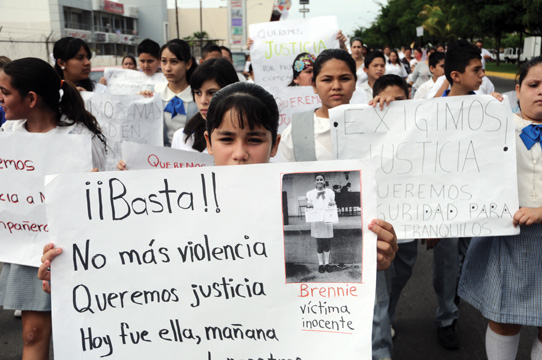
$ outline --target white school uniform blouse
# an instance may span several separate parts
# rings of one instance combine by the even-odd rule
[[[180,93],[176,94],[168,88],[168,82],[165,83],[157,84],[155,87],[155,92],[160,94],[162,98],[163,102],[163,107],[164,109],[167,105],[175,96],[179,98],[183,101],[184,108],[188,115],[188,104],[193,103],[193,99],[190,86],[189,86],[184,90]],[[187,121],[187,115],[178,114],[173,118],[171,117],[171,113],[164,111],[164,120],[167,131],[167,135],[170,142],[171,142],[174,134],[178,129],[182,128],[186,125]]]
[[[330,120],[326,118],[322,118],[314,115],[314,128],[315,150],[317,161],[328,160],[332,160],[334,159],[333,155],[330,128]],[[291,124],[281,133],[281,141],[279,145],[279,151],[284,162],[296,162],[293,148],[292,131],[292,126]]]

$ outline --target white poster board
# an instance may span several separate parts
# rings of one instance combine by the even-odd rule
[[[154,86],[158,84],[168,82],[163,73],[156,73],[151,76],[149,76],[142,72],[136,70],[112,68],[105,68],[104,75],[110,93],[116,95],[138,95],[140,92],[145,90],[150,91],[154,91]]]
[[[154,97],[148,98],[138,95],[117,95],[103,94],[88,92],[81,92],[83,97],[86,109],[96,117],[103,132],[107,139],[108,150],[106,156],[106,170],[115,170],[118,162],[121,158],[121,141],[129,141],[158,146],[163,146],[163,111],[161,98],[157,93]]]
[[[374,173],[365,161],[355,161],[208,167],[198,169],[133,171],[48,177],[46,188],[48,217],[51,225],[51,240],[64,251],[52,264],[52,299],[53,329],[55,352],[56,360],[94,359],[102,357],[113,359],[179,359],[179,354],[188,359],[254,359],[271,357],[283,359],[366,359],[371,357],[371,335],[376,273],[376,236],[366,228],[376,213]],[[307,176],[307,172],[324,172],[334,170],[356,174],[362,186],[362,213],[357,224],[359,236],[353,238],[359,246],[360,272],[357,281],[339,282],[287,282],[285,260],[291,239],[286,227],[291,226],[295,235],[301,233],[292,225],[283,225],[285,210],[283,200],[286,178],[292,175]],[[319,274],[316,252],[310,256],[313,275],[331,278],[333,273]],[[300,244],[310,243],[310,231],[306,232]],[[314,176],[305,186],[314,188]]]
[[[294,113],[309,111],[321,107],[321,100],[317,94],[316,95],[312,86],[302,86],[300,87],[287,87],[282,89],[272,88],[267,89],[274,97],[277,103],[280,115],[278,133],[281,134],[284,129],[290,124]]]
[[[293,77],[292,65],[296,56],[304,51],[316,56],[326,49],[339,48],[339,42],[336,38],[339,31],[338,21],[334,15],[328,17],[318,17],[302,20],[281,21],[252,24],[249,28],[250,38],[254,41],[250,51],[255,83],[265,87],[273,87],[284,88],[290,83]]]
[[[345,105],[330,110],[331,128],[335,154],[341,159],[373,157],[377,159],[377,197],[379,217],[393,224],[399,239],[485,236],[519,234],[519,228],[512,227],[512,217],[519,207],[518,201],[514,123],[507,100],[500,102],[491,96],[467,96],[393,102],[382,111],[378,108],[358,105]]]
[[[214,158],[208,154],[191,151],[187,151],[163,147],[140,144],[132,142],[123,142],[121,146],[122,150],[122,158],[127,165],[127,170],[163,169],[174,169],[210,166],[214,166]]]
[[[39,266],[43,247],[49,240],[49,230],[45,210],[44,175],[72,172],[88,172],[92,171],[91,146],[90,136],[82,135],[39,134],[19,132],[8,133],[0,132],[0,182],[3,186],[0,195],[0,262],[21,264],[31,266]]]

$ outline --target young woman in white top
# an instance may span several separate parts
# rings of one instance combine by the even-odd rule
[[[197,112],[197,107],[193,101],[192,92],[189,84],[191,76],[197,66],[191,54],[189,45],[185,41],[178,39],[172,39],[161,48],[160,57],[162,71],[167,80],[166,83],[157,84],[154,89],[162,98],[164,107],[164,146],[170,146],[174,133],[179,129],[184,127],[188,119],[192,118]]]
[[[399,76],[404,79],[408,75],[402,63],[400,62],[398,53],[394,50],[393,49],[390,53],[389,58],[390,58],[388,62],[386,63],[385,72],[386,75],[395,75]]]
[[[0,73],[0,103],[5,111],[7,121],[3,125],[0,131],[55,134],[92,134],[92,154],[93,166],[98,169],[103,169],[105,164],[105,139],[94,117],[85,110],[83,101],[77,89],[69,82],[63,80],[47,62],[36,58],[23,58],[7,64]],[[51,333],[51,306],[50,297],[41,290],[42,284],[37,278],[37,268],[13,264],[4,264],[0,277],[0,305],[5,309],[22,309],[23,359],[48,359]]]

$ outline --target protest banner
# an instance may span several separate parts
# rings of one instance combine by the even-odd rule
[[[49,228],[45,214],[44,176],[48,174],[55,174],[71,172],[91,172],[92,166],[90,136],[82,135],[39,134],[21,132],[5,133],[0,131],[0,182],[2,186],[0,193],[0,245],[2,249],[0,253],[0,262],[13,263],[31,266],[39,266],[43,247],[49,240]]]
[[[304,51],[316,56],[326,49],[333,48],[339,48],[339,42],[336,38],[339,29],[336,16],[319,17],[303,20],[297,20],[252,24],[249,29],[250,37],[253,41],[250,51],[255,83],[262,86],[284,88],[290,83],[293,77],[292,65],[296,56]]]
[[[339,159],[372,157],[377,159],[377,200],[379,217],[393,224],[399,239],[486,236],[519,234],[519,229],[512,226],[513,214],[519,209],[518,200],[514,122],[507,100],[500,102],[491,96],[476,96],[451,97],[423,100],[393,102],[382,111],[377,107],[347,105],[329,110],[334,150]]]
[[[104,75],[110,93],[116,95],[138,95],[140,92],[145,90],[153,92],[156,84],[168,82],[167,81],[163,73],[156,73],[150,77],[143,72],[127,69],[109,68],[105,68]]]
[[[188,359],[351,359],[370,358],[376,271],[376,235],[366,228],[376,213],[374,170],[361,160],[292,164],[269,164],[164,170],[150,170],[52,176],[46,179],[47,212],[51,227],[51,240],[64,250],[52,263],[52,308],[55,359],[179,359],[179,354]],[[287,213],[297,211],[297,205],[289,206],[298,196],[315,187],[314,175],[318,171],[345,179],[346,175],[360,192],[352,193],[362,211],[357,217],[341,217],[335,227],[336,248],[346,241],[352,245],[343,251],[354,260],[345,259],[332,252],[330,262],[343,265],[342,269],[329,273],[319,273],[315,241],[310,238],[309,224]],[[305,248],[310,245],[311,250],[305,264],[291,259],[305,258]]]
[[[86,109],[96,117],[103,132],[107,139],[108,150],[107,155],[106,170],[115,170],[118,162],[121,158],[121,141],[129,141],[158,146],[163,146],[163,115],[162,102],[159,95],[149,98],[145,98],[139,95],[117,95],[101,94],[90,92],[81,92],[83,97]]]
[[[187,151],[163,147],[140,144],[126,141],[121,144],[122,154],[122,158],[127,165],[127,170],[163,169],[171,169],[199,167],[210,166],[214,166],[214,158],[209,154],[192,151]]]
[[[280,134],[291,122],[293,113],[298,113],[313,110],[321,106],[321,100],[317,94],[315,94],[312,86],[303,86],[299,87],[289,87],[281,89],[273,88],[269,88],[267,89],[274,97],[277,103],[280,115],[278,133]]]

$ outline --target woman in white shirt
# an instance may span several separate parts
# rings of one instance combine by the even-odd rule
[[[408,76],[408,75],[402,63],[400,63],[399,58],[397,51],[393,50],[390,53],[390,59],[386,65],[385,70],[385,74],[388,75],[390,74],[399,76],[404,79]]]

